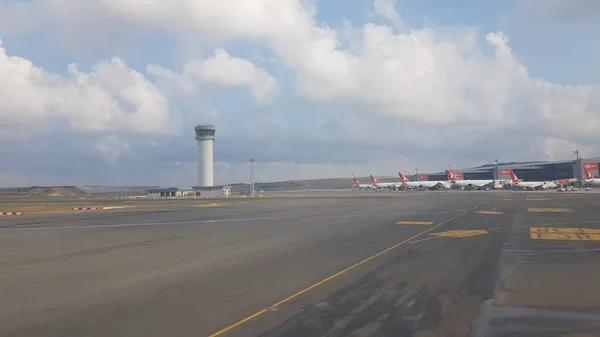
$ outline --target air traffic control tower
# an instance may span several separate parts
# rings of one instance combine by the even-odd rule
[[[194,128],[196,135],[195,139],[197,140],[198,180],[198,186],[205,187],[214,186],[213,177],[213,145],[215,138],[216,127],[214,125],[206,124],[194,126]]]

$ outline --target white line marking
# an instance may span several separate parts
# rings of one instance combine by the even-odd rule
[[[314,216],[292,217],[275,217],[253,218],[239,218],[225,219],[203,220],[180,221],[170,222],[142,223],[116,224],[82,225],[84,226],[73,225],[71,226],[39,226],[5,227],[0,227],[0,232],[7,231],[24,231],[47,230],[66,230],[89,229],[114,228],[127,227],[136,227],[159,226],[192,224],[213,223],[241,222],[260,221],[284,220],[305,219],[328,219],[343,218],[366,217],[400,215],[426,215],[446,213],[459,212],[459,210],[452,210],[448,211],[443,211],[423,213],[389,213],[385,214],[381,213],[377,214],[359,214],[349,215],[327,216]]]

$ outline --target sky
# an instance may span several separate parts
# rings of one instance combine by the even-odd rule
[[[582,156],[600,156],[600,44],[595,42],[600,34],[600,2],[596,0],[517,0],[495,1],[465,0],[170,0],[2,0],[0,4],[0,186],[59,185],[140,185],[187,186],[196,184],[196,147],[193,128],[196,124],[214,124],[217,129],[214,147],[216,184],[249,181],[249,158],[255,158],[255,180],[260,181],[375,175],[389,176],[398,171],[439,172],[451,164],[455,169],[500,161],[569,159],[576,148]]]

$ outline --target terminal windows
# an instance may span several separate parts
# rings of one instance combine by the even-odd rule
[[[196,136],[200,137],[213,136],[214,138],[215,134],[215,130],[197,130],[196,132]]]

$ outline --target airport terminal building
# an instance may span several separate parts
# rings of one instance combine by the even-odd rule
[[[507,180],[511,180],[510,170],[513,170],[518,177],[524,181],[554,181],[574,178],[581,181],[585,177],[584,172],[584,167],[588,168],[594,176],[599,176],[598,167],[599,167],[600,157],[592,158],[580,158],[576,160],[550,161],[522,162],[514,162],[483,165],[479,167],[462,169],[453,169],[454,174],[460,179],[486,179]],[[445,172],[436,172],[429,174],[420,174],[414,178],[417,180],[447,180],[447,176]]]

